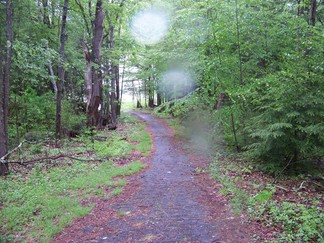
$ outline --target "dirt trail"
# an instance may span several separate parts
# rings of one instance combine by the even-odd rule
[[[205,174],[195,172],[195,168],[207,162],[187,152],[182,149],[182,144],[173,137],[173,132],[163,121],[148,114],[132,112],[145,121],[152,134],[155,149],[152,155],[147,161],[148,167],[144,172],[130,178],[123,194],[115,199],[95,202],[96,206],[90,215],[82,219],[77,220],[61,234],[55,238],[53,242],[246,242],[250,241],[244,226],[240,223],[240,219],[232,216],[229,207],[224,198],[216,193],[217,185]]]

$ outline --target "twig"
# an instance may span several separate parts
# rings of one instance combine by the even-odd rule
[[[278,185],[274,185],[274,186],[287,192],[291,191],[290,190],[284,187]]]
[[[278,177],[284,172],[291,163],[294,157],[295,156],[292,156],[285,167],[281,170],[279,174],[275,177],[272,183],[271,182],[272,185],[277,182]]]

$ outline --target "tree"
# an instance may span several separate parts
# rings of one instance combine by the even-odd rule
[[[67,38],[66,29],[67,16],[68,12],[68,8],[69,0],[65,0],[64,2],[62,20],[62,25],[60,37],[60,52],[59,50],[60,57],[60,61],[58,71],[58,81],[57,90],[56,111],[56,138],[57,140],[61,139],[61,119],[62,105],[63,85],[65,71],[64,68],[65,48],[65,42]]]
[[[87,105],[86,109],[87,113],[87,125],[90,127],[99,125],[100,115],[98,108],[101,103],[102,99],[102,76],[101,61],[102,55],[101,51],[102,47],[104,24],[104,15],[103,4],[102,0],[98,0],[96,4],[95,17],[94,21],[92,23],[92,29],[90,29],[88,22],[86,18],[84,9],[81,3],[77,1],[78,5],[80,8],[85,21],[89,36],[91,36],[91,30],[93,31],[93,36],[91,42],[93,48],[89,48],[88,44],[83,40],[81,42],[83,46],[84,50],[86,63],[85,70],[85,83],[87,91]],[[90,13],[92,11],[89,9]]]
[[[12,29],[12,17],[13,13],[12,0],[6,0],[6,44],[7,42],[6,50],[5,67],[3,71],[2,65],[3,61],[1,42],[0,45],[0,67],[1,65],[0,72],[0,158],[6,155],[8,151],[8,128],[9,106],[10,84],[11,53],[12,49],[12,42],[13,38]],[[0,175],[5,175],[9,170],[9,165],[1,159],[0,164]],[[2,74],[4,70],[4,75]]]

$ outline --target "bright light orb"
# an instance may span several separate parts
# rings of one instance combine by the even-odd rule
[[[169,69],[163,76],[161,82],[161,87],[170,99],[171,98],[180,98],[193,91],[195,84],[195,82],[190,73],[184,70],[180,69]]]
[[[162,40],[167,33],[169,28],[169,23],[167,14],[162,11],[156,10],[146,10],[139,13],[133,17],[132,21],[130,26],[132,35],[136,41],[142,44],[152,45],[156,44]]]

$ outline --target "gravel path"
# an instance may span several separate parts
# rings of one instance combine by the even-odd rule
[[[69,242],[249,242],[249,239],[239,218],[232,217],[229,207],[223,197],[215,193],[215,188],[210,179],[206,181],[207,174],[196,173],[195,168],[201,161],[182,149],[182,144],[174,138],[172,130],[161,120],[149,114],[134,112],[132,113],[138,116],[144,121],[151,132],[155,148],[151,157],[147,160],[148,168],[143,172],[131,178],[129,184],[122,196],[114,201],[98,202],[96,207],[88,218],[80,220],[64,231],[61,235],[54,239],[54,242],[62,241]]]

